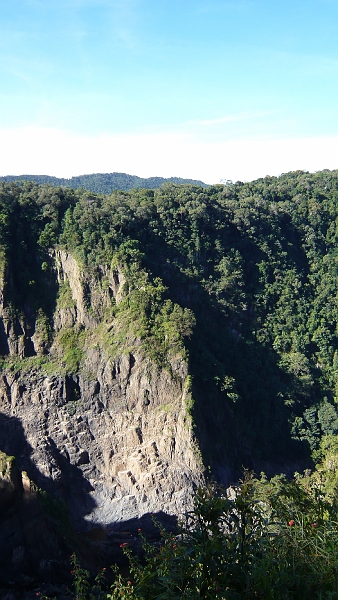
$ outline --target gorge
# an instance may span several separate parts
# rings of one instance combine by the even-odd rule
[[[55,521],[36,507],[34,498],[50,498],[69,512],[74,534],[87,535],[101,528],[107,540],[126,527],[132,532],[153,513],[168,522],[190,511],[196,489],[211,477],[226,486],[239,478],[243,464],[257,472],[292,474],[310,466],[324,436],[338,433],[337,273],[338,171],[325,171],[313,174],[301,171],[251,182],[210,186],[166,184],[156,190],[140,189],[103,194],[27,182],[0,183],[0,341],[1,367],[0,396],[0,427],[2,527],[0,546],[8,558],[0,567],[3,582],[59,569],[70,544]]]

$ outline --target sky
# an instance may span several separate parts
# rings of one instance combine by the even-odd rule
[[[222,180],[245,181],[299,169],[313,171],[338,168],[338,0],[0,0],[0,175],[42,174],[67,177],[91,173],[124,172],[139,176],[186,177],[217,184]]]

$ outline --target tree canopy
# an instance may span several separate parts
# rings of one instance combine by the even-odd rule
[[[338,171],[324,171],[313,174],[297,171],[277,177],[205,187],[167,183],[156,189],[136,189],[104,195],[32,183],[1,183],[0,188],[0,234],[2,263],[12,266],[11,303],[22,307],[24,295],[34,298],[37,306],[48,312],[48,307],[36,294],[34,285],[45,277],[50,248],[62,247],[73,253],[81,263],[94,273],[102,265],[122,265],[128,281],[128,301],[120,310],[129,311],[139,335],[148,341],[149,352],[163,365],[168,347],[176,344],[185,351],[192,380],[192,415],[206,464],[223,465],[225,456],[233,467],[263,465],[265,461],[280,464],[308,458],[318,449],[323,436],[337,434],[338,362],[337,315],[338,257]]]

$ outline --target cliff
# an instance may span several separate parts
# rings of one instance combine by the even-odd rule
[[[95,303],[103,305],[113,296],[118,301],[123,295],[123,275],[115,271],[105,273],[111,284],[99,295],[96,282],[82,276],[76,260],[63,250],[53,255],[54,271],[59,284],[70,289],[69,306],[59,301],[54,312],[55,340],[49,351],[47,373],[43,358],[44,347],[36,324],[27,325],[28,321],[25,315],[15,321],[6,317],[3,305],[0,310],[9,356],[25,357],[26,348],[37,357],[26,358],[24,372],[13,365],[2,372],[0,397],[2,418],[0,425],[1,446],[4,451],[17,457],[20,467],[31,475],[37,485],[59,494],[71,508],[74,519],[83,525],[82,516],[87,522],[106,524],[160,510],[169,514],[180,514],[190,507],[193,490],[202,480],[200,463],[186,406],[188,393],[186,388],[187,366],[182,356],[172,356],[170,370],[158,368],[142,351],[138,339],[128,340],[132,351],[125,350],[114,358],[108,357],[97,342],[98,329],[102,324],[95,310]],[[80,330],[84,340],[81,370],[76,374],[57,373],[57,367],[63,365],[59,339],[64,331]],[[83,291],[86,286],[93,300],[91,314],[86,310]],[[107,328],[119,328],[117,320]],[[16,427],[22,428],[19,436],[15,434]]]
[[[311,452],[319,452],[323,436],[338,434],[337,396],[338,384],[337,311],[337,205],[338,171],[310,174],[299,172],[252,182],[207,187],[168,185],[156,190],[137,190],[104,196],[26,183],[4,183],[0,185],[0,364],[1,368],[0,451],[15,457],[19,473],[26,472],[32,486],[69,507],[76,530],[87,534],[90,529],[111,542],[121,530],[137,529],[137,518],[149,523],[151,512],[169,519],[190,509],[195,488],[204,481],[205,470],[225,486],[240,477],[242,466],[270,475],[280,472],[290,474],[311,466]]]
[[[162,514],[162,518],[182,515],[191,508],[194,489],[203,482],[202,467],[187,408],[190,393],[187,384],[187,366],[185,358],[176,353],[166,369],[159,368],[144,352],[140,340],[132,337],[123,341],[112,356],[98,341],[121,327],[117,317],[107,324],[102,315],[112,301],[119,303],[124,297],[124,277],[121,271],[101,268],[97,279],[84,274],[71,254],[61,250],[51,253],[49,278],[55,277],[54,288],[59,290],[53,315],[53,338],[50,346],[39,321],[32,319],[32,310],[28,304],[20,315],[9,315],[6,309],[6,284],[3,280],[0,313],[3,349],[7,349],[0,380],[0,447],[6,454],[15,456],[18,471],[27,473],[27,479],[69,508],[74,527],[80,532],[100,528],[106,532],[102,537],[126,528],[124,524],[153,513]],[[24,536],[16,531],[11,540],[0,536],[0,548],[13,556],[14,566],[21,572],[31,553],[31,544],[23,541]],[[73,351],[78,351],[80,364],[74,373],[70,367],[74,365]],[[86,305],[84,290],[91,296],[90,314]],[[55,545],[47,549],[47,557],[55,555]],[[7,503],[8,486],[0,492]],[[102,290],[102,278],[109,283]]]

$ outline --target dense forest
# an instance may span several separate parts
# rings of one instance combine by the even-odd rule
[[[210,186],[165,184],[157,190],[141,189],[102,195],[31,183],[2,183],[0,190],[0,226],[2,266],[14,266],[11,282],[6,294],[9,310],[20,311],[28,301],[45,320],[48,336],[54,336],[47,318],[51,310],[51,248],[61,246],[70,251],[85,269],[94,273],[103,264],[121,264],[127,280],[125,300],[117,308],[112,299],[111,314],[116,315],[143,341],[145,350],[161,367],[166,368],[166,354],[174,349],[185,352],[191,377],[191,411],[205,466],[211,465],[214,475],[222,480],[225,461],[233,473],[243,465],[275,471],[288,465],[309,464],[310,454],[317,453],[322,437],[338,433],[337,270],[338,171],[324,171],[313,174],[299,171],[277,177],[268,177],[252,182]],[[43,295],[36,293],[42,286],[45,291]],[[82,367],[77,361],[72,369]]]
[[[19,181],[32,181],[39,184],[47,184],[51,186],[60,186],[74,189],[78,189],[82,188],[97,193],[104,194],[108,194],[115,190],[122,190],[127,191],[134,188],[156,189],[166,182],[177,184],[193,184],[207,187],[203,182],[189,179],[184,179],[176,177],[166,178],[159,177],[141,178],[134,175],[130,175],[123,173],[115,172],[113,173],[100,173],[73,177],[68,179],[42,175],[31,175],[9,176],[0,177],[0,181],[14,182]]]
[[[324,171],[313,174],[299,171],[246,183],[241,182],[210,186],[166,184],[156,189],[115,190],[109,195],[29,182],[1,182],[0,187],[0,272],[3,282],[3,317],[14,320],[22,315],[40,331],[40,356],[26,346],[23,361],[8,353],[4,331],[0,330],[1,365],[6,371],[63,369],[71,377],[82,371],[86,350],[99,345],[107,357],[121,354],[133,344],[161,370],[170,371],[176,355],[188,365],[187,387],[189,412],[205,472],[226,485],[239,478],[243,467],[268,474],[256,478],[246,470],[242,482],[228,495],[212,486],[197,493],[194,510],[178,537],[163,531],[161,544],[153,546],[139,531],[145,554],[140,564],[123,543],[131,563],[128,580],[117,574],[108,594],[105,570],[99,573],[95,582],[73,555],[74,597],[131,598],[335,598],[337,593],[337,518],[338,348],[337,327],[338,249],[338,171]],[[65,327],[57,334],[52,327],[55,302],[72,305],[71,289],[56,282],[55,252],[60,248],[73,256],[82,271],[86,308],[94,314],[93,287],[85,287],[91,277],[99,290],[107,290],[106,268],[124,276],[123,293],[118,303],[113,295],[100,309],[100,323],[90,336],[83,328]],[[50,351],[58,334],[62,355]],[[292,475],[317,464],[313,474]]]

